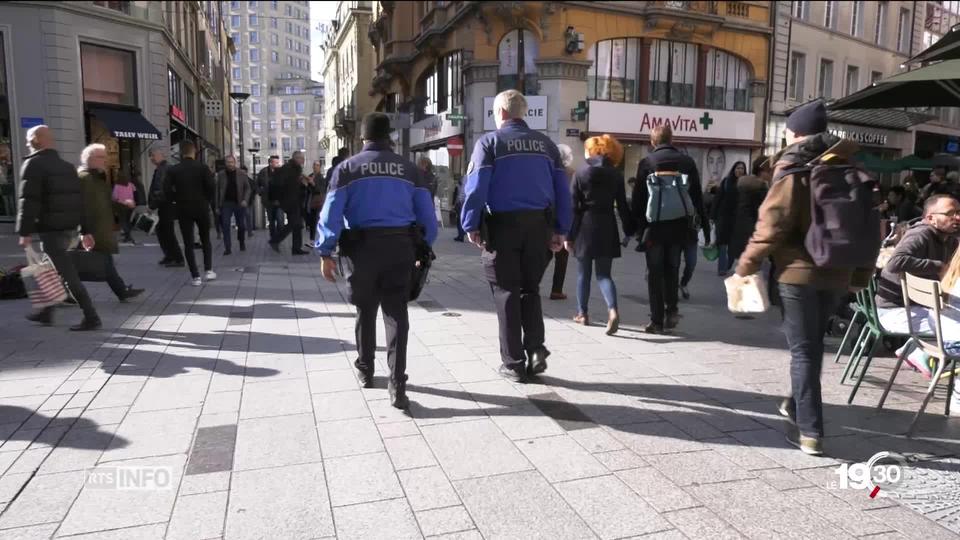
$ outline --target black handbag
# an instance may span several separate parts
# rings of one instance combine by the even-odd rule
[[[70,250],[68,253],[80,277],[81,281],[88,282],[106,282],[106,277],[107,259],[110,255],[106,253],[96,251],[74,250]]]

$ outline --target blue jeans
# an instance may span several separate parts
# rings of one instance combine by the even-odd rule
[[[591,286],[592,272],[595,265],[598,285],[609,309],[617,309],[617,298],[616,287],[611,275],[612,263],[613,259],[609,257],[585,258],[578,259],[579,268],[577,286],[577,300],[580,314],[587,314]]]
[[[718,275],[726,275],[729,271],[731,267],[732,263],[729,259],[728,245],[717,245],[719,254],[718,259]]]
[[[813,287],[780,283],[779,287],[784,315],[783,329],[791,355],[790,371],[792,395],[789,406],[794,409],[797,425],[802,435],[819,438],[823,437],[823,407],[821,391],[821,374],[824,350],[824,339],[829,318],[833,315],[843,294],[838,291],[817,289]]]
[[[231,251],[231,217],[235,218],[238,230],[238,239],[242,249],[244,246],[245,233],[247,224],[247,208],[234,203],[224,203],[220,211],[220,225],[222,233],[224,246],[225,250]]]
[[[688,286],[694,274],[697,264],[699,253],[699,246],[697,242],[692,242],[684,248],[683,257],[684,255],[684,268],[680,283],[682,287]]]

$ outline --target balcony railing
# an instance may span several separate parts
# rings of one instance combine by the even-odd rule
[[[715,15],[719,14],[718,6],[719,2],[715,1],[696,1],[674,0],[660,0],[649,3],[655,8],[672,9],[682,11]]]

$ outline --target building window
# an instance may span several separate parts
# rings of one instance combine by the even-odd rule
[[[286,25],[286,32],[289,34],[293,34],[293,25],[291,22],[287,22]]]
[[[174,105],[178,107],[182,107],[181,79],[178,74],[168,67],[168,88],[169,104]]]
[[[852,36],[861,37],[863,34],[863,2],[859,0],[852,1],[852,13],[851,28],[850,32]]]
[[[907,53],[910,47],[909,43],[910,39],[910,11],[906,9],[901,8],[898,23],[897,46],[899,52]]]
[[[242,78],[242,73],[241,68],[237,67],[234,67],[232,71],[233,76],[233,80],[241,80]]]
[[[251,122],[252,126],[252,131],[255,132],[260,132],[262,127],[262,122],[258,120],[254,120]]]
[[[860,89],[859,82],[859,67],[848,65],[846,72],[846,78],[845,82],[846,88],[846,95],[852,94]]]
[[[250,49],[249,52],[249,56],[250,62],[259,62],[260,60],[260,53],[259,49]]]
[[[271,119],[268,123],[270,131],[274,131],[277,129],[277,125],[278,125],[276,120]]]
[[[286,50],[291,51],[293,50],[293,43],[292,39],[288,38],[286,40]]]
[[[296,122],[296,129],[301,131],[306,129],[306,120],[304,119],[297,119]]]
[[[296,101],[296,113],[300,114],[304,114],[305,112],[305,102],[303,101],[298,101],[300,100]]]
[[[876,71],[872,71],[871,74],[871,85],[881,80],[883,76],[882,72]]]
[[[515,89],[525,94],[535,95],[539,93],[536,62],[539,51],[539,45],[535,35],[528,30],[517,29],[509,32],[501,39],[498,50],[499,60],[498,92],[508,89]]]
[[[809,2],[805,0],[794,0],[792,7],[793,17],[804,21],[808,20],[809,16]]]
[[[275,0],[273,0],[269,3],[271,3],[271,10],[276,11],[278,10],[278,4],[279,2]],[[275,143],[274,146],[275,148]]]
[[[249,34],[249,39],[251,44],[258,43],[259,43],[259,33],[255,31],[251,31]]]
[[[260,97],[261,95],[261,86],[258,84],[253,84],[251,87],[251,95],[255,97]]]
[[[291,67],[294,65],[293,62],[293,57],[290,55],[286,55],[286,64]]]
[[[827,99],[832,98],[833,78],[833,68],[834,64],[832,60],[825,59],[821,59],[820,63],[819,76],[818,96]]]
[[[240,16],[238,15],[232,15],[231,18],[231,27],[234,28],[238,28],[240,25]]]
[[[251,10],[256,10],[258,6],[258,2],[254,0],[250,0],[252,1],[248,1],[248,9]]]
[[[278,21],[276,17],[271,17],[270,20],[270,28],[274,29],[278,29]]]
[[[271,34],[271,45],[275,46],[279,46],[279,36],[276,34]]]
[[[268,102],[268,114],[272,114],[271,115],[276,113],[276,102],[272,100]]]
[[[255,66],[253,66],[249,68],[250,74],[250,79],[255,81],[259,79],[259,67]]]
[[[788,92],[789,98],[800,101],[804,100],[805,92],[805,65],[806,55],[798,52],[792,52],[791,57],[789,78],[788,87]]]
[[[187,121],[187,125],[195,125],[196,121],[196,109],[195,96],[192,90],[184,84],[184,113]]]
[[[824,27],[832,29],[836,29],[836,21],[837,17],[836,6],[836,0],[829,0],[824,2],[825,15],[824,16]]]
[[[291,150],[291,138],[289,137],[283,137],[281,138],[282,144],[282,151],[288,154]]]
[[[886,24],[886,17],[887,9],[886,1],[880,1],[876,3],[877,7],[877,12],[875,24],[875,44],[879,45],[883,45],[883,35]]]
[[[276,137],[270,137],[269,140],[270,149],[272,150],[276,150],[277,148],[277,141]]]
[[[234,33],[231,33],[231,38],[233,41],[235,45],[239,47],[242,43],[241,41],[240,34],[236,32],[232,32]]]
[[[639,38],[627,38],[602,41],[598,42],[588,53],[588,59],[593,60],[593,64],[587,73],[587,98],[614,101],[637,102],[639,98]]]
[[[235,9],[233,10],[239,9],[239,6],[240,2],[238,1],[231,1],[231,9]]]
[[[290,114],[291,112],[291,106],[289,101],[285,100],[281,102],[281,112],[284,114]]]
[[[260,115],[262,112],[262,108],[261,103],[257,102],[252,102],[251,105],[251,113],[256,115]]]
[[[748,83],[751,77],[750,68],[744,60],[725,52],[718,50],[707,53],[705,75],[707,79],[706,84],[705,106],[709,108],[723,110],[748,111],[752,110],[749,95],[749,87]]]
[[[301,150],[301,151],[305,150],[305,137],[303,136],[297,136],[296,138],[296,142],[297,150]]]
[[[283,119],[281,123],[282,129],[284,131],[290,131],[292,128],[292,121],[289,119]]]
[[[241,85],[235,84],[232,87],[232,92],[237,93],[237,92],[241,92]]]
[[[135,78],[135,57],[133,52],[89,44],[81,42],[81,63],[83,94],[84,101],[135,106],[137,102],[137,96]]]
[[[696,84],[697,60],[697,45],[686,43],[661,40],[654,40],[651,46],[650,69],[650,102],[654,104],[682,106],[694,107],[694,91]]]
[[[258,16],[255,14],[250,14],[249,17],[249,26],[252,27],[257,27],[259,24]]]
[[[241,51],[238,50],[234,53],[233,57],[233,61],[236,65],[242,62]]]

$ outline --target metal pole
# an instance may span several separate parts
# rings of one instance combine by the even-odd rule
[[[244,166],[244,145],[243,122],[243,115],[242,108],[243,102],[238,102],[239,120],[239,167],[241,170]]]

